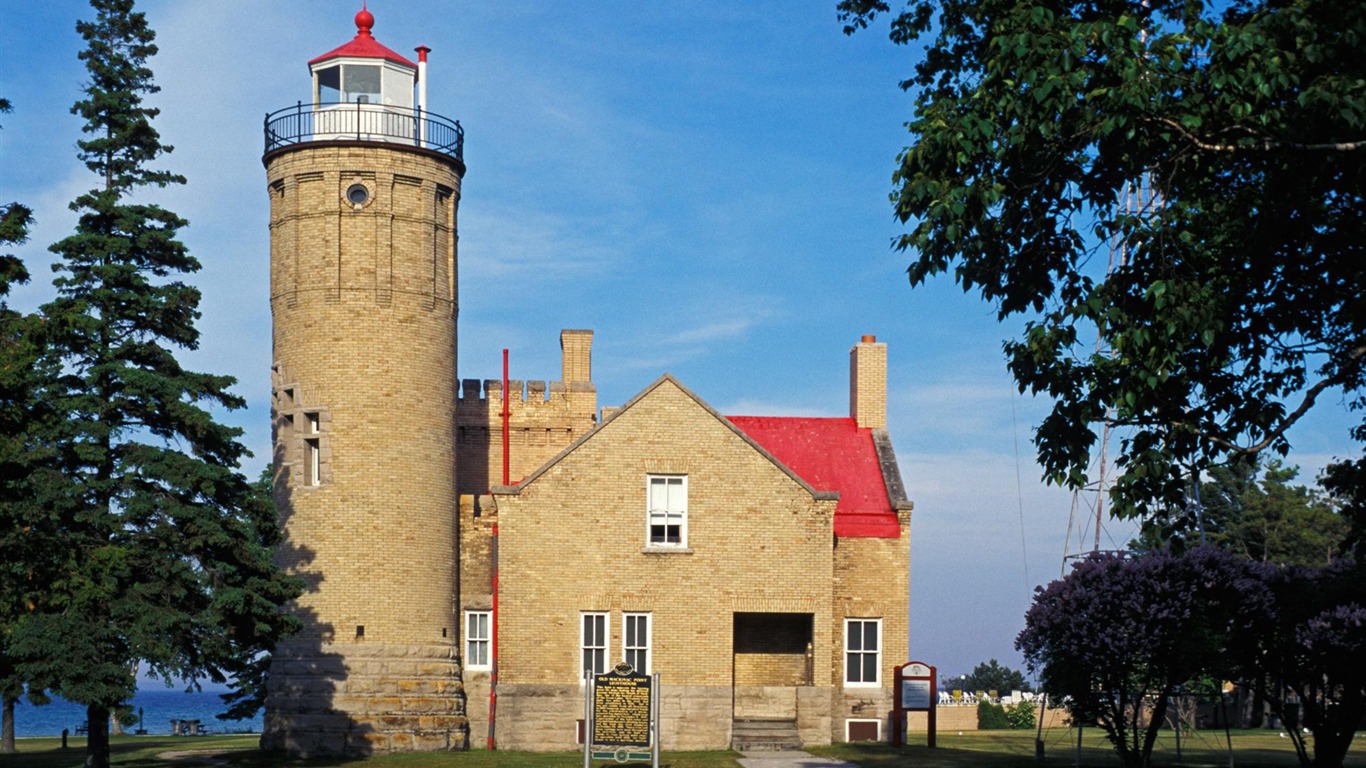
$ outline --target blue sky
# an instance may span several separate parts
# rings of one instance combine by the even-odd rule
[[[672,373],[725,414],[846,415],[849,348],[865,333],[889,343],[889,413],[892,438],[915,510],[912,527],[911,656],[956,675],[991,657],[1019,667],[1013,644],[1035,585],[1058,577],[1067,543],[1072,494],[1040,484],[1030,437],[1047,404],[1017,395],[1001,360],[1000,342],[1019,327],[998,325],[991,307],[942,280],[911,291],[904,272],[907,258],[888,247],[899,230],[886,197],[913,100],[897,88],[919,54],[890,44],[881,28],[844,37],[831,0],[665,3],[613,1],[564,3],[373,0],[376,39],[407,56],[418,44],[431,46],[429,108],[465,126],[467,171],[460,208],[460,376],[492,379],[507,346],[515,379],[550,379],[559,376],[559,328],[594,328],[594,375],[601,405],[620,405],[663,372]],[[270,454],[268,415],[270,348],[267,209],[261,124],[265,113],[310,98],[307,60],[352,39],[357,3],[334,0],[150,0],[140,3],[157,32],[158,129],[175,150],[161,165],[189,177],[189,186],[150,195],[191,221],[182,238],[205,266],[194,282],[204,290],[201,349],[182,357],[192,368],[235,375],[249,408],[223,417],[245,429],[253,477]],[[74,25],[90,8],[77,0],[8,3],[0,36],[0,94],[15,103],[0,132],[0,199],[24,201],[38,217],[30,243],[19,251],[36,276],[10,303],[29,309],[52,296],[46,246],[69,233],[75,221],[66,204],[95,181],[74,156],[81,122],[69,113],[84,77]],[[1341,400],[1329,397],[1296,433],[1293,459],[1309,478],[1333,456],[1353,454]],[[1131,528],[1108,522],[1101,547],[1123,546]]]

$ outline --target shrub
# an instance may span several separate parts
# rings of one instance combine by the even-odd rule
[[[993,704],[983,699],[977,706],[978,730],[1002,730],[1009,729],[1011,725],[1004,708],[1000,705]]]
[[[1034,703],[1027,701],[1023,701],[1005,710],[1005,716],[1011,729],[1033,729],[1036,724]]]

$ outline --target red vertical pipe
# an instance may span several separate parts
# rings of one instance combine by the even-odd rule
[[[509,384],[508,375],[508,351],[505,347],[503,351],[503,369],[502,392],[503,396],[502,423],[502,434],[503,468],[502,483],[505,487],[510,484],[510,471],[509,428],[510,413],[508,388]]]
[[[496,713],[498,670],[499,579],[498,558],[498,527],[496,521],[492,527],[491,560],[491,577],[492,606],[490,622],[490,652],[491,660],[489,711],[489,727],[487,741],[487,749],[492,750],[496,749]],[[503,354],[502,399],[502,440],[503,460],[502,485],[506,486],[510,484],[510,459],[509,424],[510,418],[508,366],[508,349],[504,348]]]

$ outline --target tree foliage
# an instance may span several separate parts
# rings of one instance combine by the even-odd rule
[[[994,691],[1001,695],[1006,695],[1015,690],[1025,691],[1030,689],[1022,672],[1001,664],[995,659],[990,659],[989,662],[979,663],[962,680],[963,689],[972,692],[984,691],[989,692]]]
[[[1239,668],[1228,646],[1232,632],[1264,623],[1272,608],[1258,565],[1214,548],[1197,548],[1184,555],[1159,552],[1136,558],[1110,554],[1095,555],[1077,564],[1067,576],[1040,589],[1026,616],[1026,625],[1016,642],[1052,700],[1064,700],[1075,722],[1094,723],[1102,728],[1126,766],[1146,765],[1171,695],[1186,682],[1207,674],[1230,675]]]
[[[891,14],[891,39],[900,45],[925,40],[925,56],[902,86],[916,95],[911,144],[899,157],[893,196],[896,216],[909,227],[894,246],[911,254],[911,284],[945,273],[994,304],[1000,317],[1027,320],[1023,337],[1005,343],[1009,367],[1022,391],[1048,395],[1055,405],[1035,433],[1039,459],[1048,480],[1080,489],[1097,438],[1089,425],[1107,418],[1121,428],[1120,475],[1111,493],[1117,513],[1148,518],[1181,507],[1193,477],[1232,458],[1287,452],[1287,431],[1327,393],[1341,391],[1350,405],[1361,408],[1366,378],[1366,149],[1366,5],[1328,0],[1023,0],[911,0],[896,12],[883,0],[842,0],[838,7],[847,32],[867,26],[881,13]]]
[[[1228,550],[1204,546],[1183,553],[1160,549],[1140,556],[1096,555],[1076,565],[1067,576],[1039,590],[1016,643],[1054,701],[1064,699],[1075,721],[1100,725],[1127,766],[1145,765],[1172,693],[1203,680],[1239,679],[1254,687],[1285,722],[1303,766],[1339,768],[1366,709],[1366,574],[1358,566],[1340,561],[1328,567],[1279,566],[1247,559]],[[1313,734],[1312,747],[1298,728],[1302,726]]]
[[[187,371],[176,361],[175,350],[196,348],[199,292],[178,278],[200,267],[176,236],[185,222],[169,210],[138,199],[147,188],[183,185],[183,177],[150,166],[171,148],[162,145],[143,97],[157,91],[147,61],[156,51],[153,32],[130,0],[92,0],[94,19],[77,23],[89,82],[72,111],[85,119],[79,157],[100,181],[71,204],[80,215],[75,233],[54,245],[57,297],[42,308],[46,361],[58,372],[44,396],[62,419],[51,439],[58,473],[34,528],[48,539],[42,568],[55,566],[41,596],[13,629],[11,649],[30,691],[49,691],[88,707],[87,766],[108,765],[108,716],[134,694],[137,664],[164,680],[223,681],[251,673],[254,664],[293,623],[277,609],[301,588],[271,563],[271,547],[280,538],[273,505],[236,470],[246,451],[238,440],[240,430],[217,423],[208,408],[240,409],[244,402],[230,392],[231,378]]]
[[[24,683],[8,648],[14,625],[24,612],[27,575],[10,553],[22,551],[25,519],[32,510],[24,505],[31,495],[28,490],[30,475],[33,469],[31,442],[27,437],[33,426],[33,409],[36,404],[32,372],[34,360],[30,319],[10,309],[4,299],[14,284],[27,282],[29,276],[21,260],[13,254],[0,253],[0,552],[6,553],[0,572],[0,708],[0,752],[14,752],[14,704],[23,693]],[[18,202],[0,204],[0,249],[26,243],[32,218],[31,210]],[[0,99],[0,113],[9,113],[12,107],[7,99]]]
[[[1263,696],[1286,724],[1302,765],[1332,768],[1341,766],[1359,725],[1366,716],[1366,596],[1366,574],[1361,567],[1340,561],[1331,567],[1266,569],[1266,592],[1271,596],[1273,609],[1262,622],[1248,625],[1233,646],[1242,662],[1244,679],[1262,689]],[[1312,746],[1308,743],[1298,725],[1313,733]]]
[[[1326,566],[1350,551],[1347,539],[1350,525],[1338,511],[1340,504],[1322,491],[1294,483],[1299,471],[1272,458],[1263,469],[1255,458],[1238,460],[1210,469],[1208,481],[1201,483],[1199,493],[1200,515],[1198,529],[1171,531],[1158,519],[1143,532],[1135,544],[1141,549],[1194,546],[1202,542],[1226,549],[1248,559],[1280,565]]]

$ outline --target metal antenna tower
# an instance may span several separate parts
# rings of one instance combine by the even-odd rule
[[[1088,475],[1093,479],[1082,488],[1074,492],[1062,565],[1064,575],[1067,562],[1099,551],[1108,490],[1113,483],[1110,473],[1108,450],[1114,419],[1113,409],[1107,409],[1100,425],[1100,441],[1094,465],[1095,472]],[[1137,182],[1126,182],[1121,193],[1121,208],[1126,218],[1148,215],[1161,205],[1159,196],[1155,191],[1149,173],[1145,172]],[[1116,271],[1124,268],[1129,263],[1131,244],[1121,231],[1110,237],[1106,275],[1107,282]],[[1097,328],[1096,356],[1114,357],[1114,351],[1106,343],[1102,334]],[[1090,549],[1084,549],[1089,537]]]

